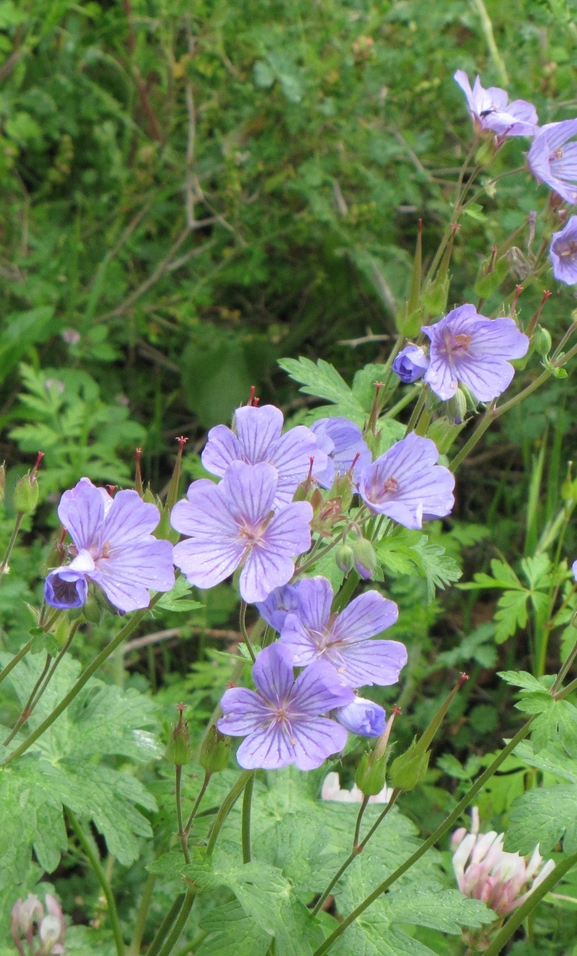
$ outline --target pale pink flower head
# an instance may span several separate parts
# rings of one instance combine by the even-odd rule
[[[479,833],[479,816],[477,808],[473,808],[471,832],[461,827],[453,834],[451,845],[453,851],[453,867],[459,888],[465,896],[481,900],[500,917],[521,905],[549,874],[556,867],[552,859],[544,863],[538,844],[528,862],[520,854],[503,851],[504,834],[495,832]]]
[[[336,772],[330,772],[326,777],[323,783],[321,791],[321,799],[325,801],[330,801],[352,803],[361,803],[365,797],[362,792],[355,783],[351,789],[341,789],[339,774]],[[388,803],[393,791],[385,785],[378,794],[370,796],[368,802],[371,803]]]
[[[30,951],[37,956],[55,956],[65,953],[64,943],[66,932],[66,926],[61,907],[55,897],[50,894],[45,894],[46,914],[44,908],[37,895],[29,893],[26,900],[18,899],[13,907],[11,917],[11,932],[18,951],[23,956],[27,956],[23,945],[22,936],[24,936]],[[38,940],[34,939],[37,934]]]

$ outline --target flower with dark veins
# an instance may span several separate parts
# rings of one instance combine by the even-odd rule
[[[80,607],[86,600],[89,580],[101,587],[112,605],[124,612],[148,607],[150,602],[149,590],[168,591],[175,585],[171,542],[156,539],[152,534],[161,519],[157,506],[143,501],[135,490],[119,491],[113,499],[104,488],[95,487],[89,479],[83,477],[72,490],[63,493],[58,509],[59,519],[72,538],[73,544],[69,549],[74,557],[70,565],[57,568],[50,572],[45,583],[45,601],[58,609]]]
[[[430,363],[424,377],[425,381],[439,398],[446,401],[455,396],[460,382],[466,385],[479,402],[489,402],[506,390],[514,376],[515,371],[509,360],[525,357],[529,347],[529,338],[519,331],[513,319],[508,318],[490,319],[478,313],[473,305],[466,304],[453,310],[437,323],[422,329],[430,340]]]
[[[407,528],[420,530],[423,521],[448,515],[454,506],[454,477],[447,468],[436,464],[440,453],[433,441],[410,433],[407,437],[398,442],[371,465],[363,470],[359,484],[359,494],[374,512],[384,514]]]
[[[238,461],[253,465],[266,463],[275,466],[278,478],[274,506],[278,507],[290,503],[298,484],[307,478],[313,458],[313,476],[327,467],[327,457],[319,446],[312,430],[304,426],[295,426],[282,435],[283,417],[281,410],[269,404],[261,407],[244,406],[235,410],[235,431],[224,425],[217,425],[209,431],[207,444],[201,456],[202,462],[207,471],[222,478],[232,462]]]
[[[577,119],[572,119],[546,125],[540,128],[527,155],[527,161],[530,169],[539,182],[544,182],[564,200],[572,205],[577,204],[577,142],[571,140],[577,133]]]
[[[221,701],[223,716],[217,722],[218,730],[225,735],[246,737],[237,752],[238,764],[247,769],[277,769],[294,763],[301,771],[319,767],[327,757],[343,749],[347,739],[347,730],[337,722],[322,715],[351,701],[354,696],[351,690],[341,683],[330,666],[320,660],[307,668],[294,680],[293,659],[290,649],[276,642],[260,652],[253,667],[253,679],[257,691],[241,688],[231,688],[225,692]]]
[[[477,75],[472,90],[467,74],[459,69],[454,75],[455,80],[465,94],[469,112],[478,131],[489,130],[500,136],[534,136],[538,129],[538,118],[534,105],[523,100],[516,100],[509,103],[507,92],[500,88],[483,88]]]
[[[398,606],[374,590],[365,592],[357,597],[339,614],[331,614],[333,591],[329,579],[319,576],[300,581],[298,610],[288,614],[281,631],[281,643],[289,647],[294,657],[295,666],[307,667],[319,659],[329,664],[342,682],[354,688],[375,684],[385,686],[395,683],[407,659],[406,647],[399,642],[373,639],[397,621]]]
[[[241,597],[248,602],[264,601],[274,589],[288,583],[294,572],[294,559],[309,550],[311,543],[310,522],[314,513],[309,502],[297,502],[284,505],[277,511],[274,506],[278,496],[278,473],[272,465],[265,463],[253,465],[233,460],[218,486],[208,479],[199,479],[190,485],[186,499],[177,503],[171,512],[171,523],[175,529],[188,537],[174,547],[174,561],[190,583],[200,588],[211,588],[231,575],[238,567],[242,567],[239,583]]]
[[[555,278],[569,285],[577,285],[577,216],[571,216],[561,231],[553,234],[550,249],[550,257],[552,261],[553,271]]]

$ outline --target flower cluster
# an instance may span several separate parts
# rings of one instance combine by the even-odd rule
[[[464,828],[458,829],[452,836],[453,867],[459,888],[467,897],[479,899],[493,909],[498,916],[502,916],[521,905],[556,866],[551,859],[544,864],[537,845],[528,862],[517,853],[506,852],[503,848],[504,834],[493,831],[483,834],[479,833],[479,816],[477,808],[473,808],[471,833]]]
[[[48,956],[65,953],[64,943],[66,932],[66,928],[61,907],[55,897],[48,893],[45,895],[46,915],[44,908],[37,895],[29,893],[26,900],[18,899],[12,908],[11,919],[11,933],[19,953],[25,956],[25,950],[23,944],[23,937],[27,943],[31,952],[39,956]],[[35,943],[35,934],[39,942]]]

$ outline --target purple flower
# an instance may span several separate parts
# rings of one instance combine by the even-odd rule
[[[321,486],[327,488],[331,487],[337,475],[342,475],[349,471],[354,463],[353,476],[355,480],[364,466],[372,461],[372,455],[363,437],[361,429],[354,423],[343,417],[321,419],[310,426],[315,435],[319,446],[328,457],[325,469],[321,471],[315,471],[315,477]]]
[[[288,613],[297,609],[299,605],[298,598],[299,582],[293,585],[286,585],[276,589],[270,593],[264,602],[257,602],[256,606],[261,616],[269,626],[280,633]]]
[[[577,581],[577,559],[572,565],[572,570],[576,583]]]
[[[392,367],[393,371],[397,374],[403,383],[408,384],[412,383],[421,378],[425,373],[429,365],[429,358],[423,349],[415,345],[409,345],[399,352],[393,362]]]
[[[295,665],[306,667],[319,660],[327,662],[346,685],[354,687],[376,684],[384,686],[395,683],[408,658],[404,644],[394,641],[372,640],[373,636],[386,629],[396,622],[398,615],[398,606],[375,591],[368,591],[355,598],[340,614],[331,614],[333,595],[331,584],[326,578],[319,576],[300,581],[298,611],[287,615],[281,634],[281,643],[292,650]]]
[[[555,278],[569,285],[577,284],[577,216],[572,216],[561,231],[553,234],[550,249],[550,255],[553,266],[553,271]]]
[[[514,321],[509,318],[489,319],[477,313],[473,305],[467,304],[453,310],[437,324],[421,329],[431,340],[430,353],[430,364],[424,378],[438,397],[446,401],[454,396],[460,382],[467,386],[478,401],[489,402],[506,390],[514,375],[514,369],[509,360],[522,358],[528,352],[529,338],[518,330]]]
[[[333,711],[333,717],[350,732],[361,736],[372,737],[379,737],[384,732],[386,724],[386,714],[383,708],[372,701],[356,695],[352,702]]]
[[[410,529],[420,529],[423,521],[445,516],[450,513],[454,505],[453,491],[455,480],[449,469],[436,464],[439,454],[434,441],[410,433],[375,461],[373,465],[363,470],[359,486],[360,495],[373,511],[384,514]]]
[[[310,459],[314,457],[313,474],[326,467],[326,456],[318,446],[316,438],[310,429],[304,426],[296,426],[282,436],[283,413],[272,404],[260,407],[244,406],[235,411],[236,432],[224,425],[218,425],[208,432],[208,442],[201,456],[204,467],[213,474],[222,477],[232,462],[241,461],[249,464],[268,463],[276,468],[278,475],[278,484],[274,503],[276,507],[290,503],[298,484],[306,478],[310,469]]]
[[[482,86],[478,75],[472,90],[467,74],[459,69],[454,75],[454,79],[464,92],[466,96],[468,108],[477,130],[490,130],[501,136],[534,136],[538,128],[538,117],[534,106],[526,101],[518,99],[508,104],[508,93],[504,90],[492,87],[485,90]]]
[[[538,132],[527,155],[527,161],[530,169],[538,181],[545,183],[566,201],[573,205],[577,203],[577,164],[577,142],[568,142],[577,132],[577,118],[544,125]]]
[[[171,542],[155,539],[152,534],[161,519],[158,509],[154,504],[143,502],[135,490],[119,491],[113,499],[103,488],[96,488],[88,478],[82,478],[73,489],[64,493],[59,504],[58,513],[60,520],[69,533],[74,543],[70,550],[75,556],[71,565],[53,570],[45,582],[45,599],[48,604],[61,609],[81,606],[87,598],[87,578],[100,586],[111,603],[120,610],[125,612],[148,607],[150,600],[148,589],[167,592],[174,586],[174,573]]]
[[[309,502],[290,503],[275,513],[273,504],[278,497],[279,476],[272,465],[264,463],[252,465],[236,461],[230,464],[222,481],[217,485],[206,479],[200,479],[190,484],[186,500],[179,501],[172,510],[171,522],[174,529],[190,537],[176,545],[174,552],[175,563],[184,573],[190,583],[202,588],[210,588],[226,579],[241,565],[240,596],[247,602],[264,601],[272,590],[287,583],[294,573],[294,558],[308,550],[311,543],[310,523],[313,513]]]
[[[238,763],[245,768],[277,769],[293,763],[301,770],[309,770],[320,766],[328,756],[343,749],[348,734],[343,726],[321,715],[353,700],[352,691],[340,682],[333,669],[319,660],[294,679],[292,655],[290,649],[277,642],[261,651],[253,667],[253,678],[257,692],[243,688],[233,688],[225,692],[221,701],[223,716],[216,724],[223,734],[246,737],[237,752]]]

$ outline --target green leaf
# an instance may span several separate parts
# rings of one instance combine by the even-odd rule
[[[424,926],[454,935],[460,934],[462,926],[477,928],[494,921],[495,915],[485,904],[477,900],[468,899],[459,890],[438,888],[416,893],[410,889],[392,894],[388,897],[386,910],[388,918],[393,922],[407,923]]]
[[[366,412],[359,400],[335,368],[329,363],[321,359],[316,363],[302,357],[298,359],[287,358],[279,360],[279,365],[296,381],[302,383],[301,392],[325,399],[335,404],[335,408],[325,407],[315,410],[319,418],[323,415],[342,415],[349,418],[362,426],[367,418]]]
[[[537,695],[531,695],[531,700],[524,698],[515,706],[526,712],[539,714],[533,722],[531,730],[531,742],[536,752],[546,747],[550,741],[559,741],[565,748],[571,757],[577,756],[577,708],[567,700],[556,700],[551,697],[544,699],[544,705],[541,710],[530,709],[531,706],[536,707],[540,706],[542,699]]]
[[[467,216],[472,219],[478,222],[485,222],[487,218],[483,211],[483,207],[476,203],[471,203],[464,211]]]
[[[525,671],[500,671],[497,675],[507,683],[534,693],[544,693],[547,689],[539,680],[529,673]]]
[[[262,929],[256,921],[246,914],[237,900],[231,902],[213,909],[200,920],[200,928],[204,930],[210,935],[201,944],[197,951],[199,956],[266,956],[271,942],[271,936]]]
[[[550,852],[563,837],[563,852],[568,855],[577,852],[577,786],[561,784],[556,786],[542,787],[530,790],[515,800],[509,816],[509,825],[505,838],[505,846],[507,850],[517,851],[523,854],[532,853],[538,842],[540,846],[540,852],[544,855]]]
[[[516,591],[505,591],[499,599],[495,616],[496,629],[495,634],[495,639],[498,644],[502,643],[515,633],[518,628],[526,627],[528,617],[527,610],[527,601],[530,595],[528,591]]]
[[[522,741],[515,749],[514,753],[528,765],[571,782],[577,784],[577,760],[569,758],[565,749],[557,742],[548,742],[547,747],[536,753],[529,741]]]
[[[550,584],[550,578],[551,564],[550,560],[546,554],[542,554],[534,557],[522,558],[521,565],[524,573],[531,589],[548,588]]]
[[[422,571],[427,581],[429,603],[434,600],[436,588],[443,589],[447,586],[459,580],[462,574],[461,570],[455,559],[447,554],[443,546],[435,544],[428,544],[428,537],[424,534],[417,545],[413,546],[411,550],[416,554]]]
[[[443,589],[460,578],[462,572],[454,558],[448,554],[442,545],[428,543],[429,538],[418,531],[403,529],[378,541],[375,546],[378,556],[386,570],[396,574],[405,574],[418,573],[427,580],[429,602],[435,598],[435,588]]]
[[[190,598],[192,587],[184,576],[180,576],[176,580],[174,587],[169,591],[163,594],[157,604],[161,609],[177,612],[182,612],[196,610],[205,606],[202,603]]]

